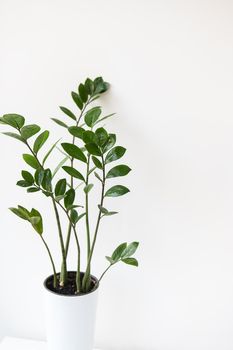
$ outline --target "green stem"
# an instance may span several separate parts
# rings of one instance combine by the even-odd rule
[[[87,259],[88,259],[90,252],[90,233],[89,216],[89,206],[88,193],[86,193],[85,196],[85,202],[86,220],[86,224],[87,242]],[[90,154],[88,155],[87,166],[87,172],[86,179],[85,183],[87,187],[89,180],[89,176],[90,158]]]
[[[42,235],[40,235],[41,238],[43,243],[45,246],[47,251],[52,265],[53,271],[53,284],[54,288],[57,288],[58,283],[56,270],[55,267],[54,260],[53,260],[51,252],[47,244]]]
[[[97,220],[96,227],[92,244],[87,264],[86,272],[85,272],[82,283],[82,289],[85,291],[87,291],[89,282],[90,282],[90,271],[91,261],[93,254],[97,238],[98,231],[100,223],[101,217],[101,210],[99,210],[99,212]],[[102,185],[101,198],[100,206],[101,206],[102,208],[104,199],[105,183],[105,165],[103,155],[100,157],[102,157],[103,175]]]
[[[58,211],[54,197],[52,195],[52,200],[55,213],[57,224],[59,235],[60,242],[62,254],[63,266],[63,270],[60,277],[60,285],[63,286],[65,285],[67,277],[67,266],[65,249],[61,226],[60,219]]]
[[[99,284],[100,282],[104,276],[107,272],[115,263],[110,264],[107,268],[106,268],[102,274],[99,279]]]

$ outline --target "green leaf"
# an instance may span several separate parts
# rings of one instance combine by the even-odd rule
[[[99,107],[94,107],[88,111],[87,112],[85,115],[84,119],[86,124],[90,127],[93,127],[95,123],[98,119],[101,114],[101,108]]]
[[[98,128],[95,132],[97,138],[97,142],[100,147],[102,147],[107,143],[108,139],[108,135],[107,131],[103,128]]]
[[[123,262],[130,265],[138,267],[138,261],[134,258],[124,258],[126,259],[122,259],[122,263]]]
[[[79,215],[77,221],[77,222],[83,218],[86,214],[87,213],[83,213]]]
[[[26,140],[28,139],[40,131],[40,127],[39,126],[35,124],[30,124],[32,125],[27,125],[23,127],[22,128],[20,132],[21,132],[21,134],[22,138]]]
[[[94,172],[95,177],[102,182],[103,182],[101,178],[97,172]]]
[[[100,156],[101,156],[101,152],[98,146],[94,143],[87,143],[89,144],[85,144],[85,146],[88,152],[93,155]]]
[[[115,263],[114,262],[114,261],[111,257],[107,256],[105,257],[109,262],[111,264]]]
[[[88,98],[88,95],[84,85],[82,84],[80,84],[78,88],[79,95],[83,103],[87,103],[86,102]]]
[[[91,95],[92,95],[92,94],[94,90],[94,85],[93,81],[89,78],[87,78],[85,82],[85,88],[88,94]]]
[[[19,207],[18,205],[18,208],[14,208],[12,207],[8,209],[10,210],[16,215],[22,219],[29,221],[27,220],[29,220],[29,216],[27,211],[25,211],[23,207]]]
[[[33,146],[33,151],[34,151],[36,155],[38,152],[47,140],[49,136],[49,132],[50,131],[46,130],[40,134],[36,139]]]
[[[98,120],[95,124],[96,125],[101,122],[115,115],[117,113],[112,113]]]
[[[80,97],[76,92],[72,92],[71,95],[73,100],[80,110],[82,110],[83,106],[83,103]]]
[[[31,183],[24,180],[19,180],[16,184],[21,187],[27,187],[31,186]]]
[[[55,187],[55,196],[60,196],[65,194],[66,190],[66,188],[67,184],[66,179],[60,179],[57,183]]]
[[[72,126],[68,128],[68,130],[70,133],[72,135],[78,138],[83,139],[83,134],[85,130],[83,128],[76,126]]]
[[[36,187],[31,187],[27,189],[27,191],[28,193],[32,193],[40,191],[40,189]]]
[[[74,113],[67,108],[62,106],[59,107],[61,110],[62,111],[68,116],[72,119],[76,121],[76,116],[73,114]]]
[[[36,230],[37,234],[38,232],[41,236],[43,232],[43,222],[41,214],[35,209],[34,208],[31,210],[30,217],[30,221],[33,227]]]
[[[114,211],[108,211],[108,213],[103,216],[110,216],[118,214],[118,212]]]
[[[17,129],[19,129],[23,126],[25,122],[25,118],[23,116],[16,114],[4,114],[2,118],[5,123],[12,126],[13,127]]]
[[[38,168],[40,169],[37,169],[34,175],[34,177],[35,181],[38,186],[41,186],[43,180],[44,174],[44,170],[42,168]]]
[[[67,156],[63,159],[61,160],[63,161],[59,162],[59,163],[55,169],[52,175],[52,178],[54,178],[54,177],[60,169],[67,161],[69,158],[69,156]]]
[[[42,181],[42,185],[43,189],[44,189],[49,192],[53,191],[52,190],[52,174],[50,169],[45,169],[44,172],[43,180]]]
[[[126,165],[119,165],[114,167],[107,173],[107,174],[106,178],[112,178],[121,176],[125,176],[132,170]]]
[[[42,162],[43,167],[47,159],[57,145],[58,143],[61,139],[60,139],[56,141],[49,150],[45,156]]]
[[[109,85],[106,81],[105,83],[102,77],[97,77],[94,81],[94,93],[97,94],[106,92],[109,88]]]
[[[15,133],[9,132],[5,132],[1,133],[3,134],[10,137],[14,138],[24,143],[25,143],[25,140],[19,135]]]
[[[75,209],[71,209],[70,214],[70,218],[73,224],[75,225],[77,223],[78,219],[78,214],[76,210]]]
[[[87,132],[86,130],[83,134],[83,142],[87,144],[88,143],[96,143],[97,141],[97,139],[95,133],[92,131],[87,130]]]
[[[62,168],[70,175],[73,177],[74,177],[83,181],[85,181],[85,180],[82,174],[78,171],[72,167],[68,166],[63,166]]]
[[[74,145],[70,143],[63,143],[61,144],[66,153],[72,157],[73,158],[78,159],[86,163],[87,161],[86,157],[80,148],[75,145]]]
[[[90,191],[93,187],[95,185],[91,184],[89,184],[84,187],[84,191],[86,194],[90,192]]]
[[[123,195],[129,192],[129,189],[127,187],[120,185],[116,185],[112,187],[105,193],[106,198],[107,197],[118,197]]]
[[[66,208],[70,207],[74,202],[75,198],[75,190],[73,188],[69,189],[66,193],[66,195],[64,199],[64,204]]]
[[[23,170],[21,173],[24,180],[32,185],[34,182],[34,178],[31,173],[30,173],[27,171]]]
[[[114,251],[111,257],[114,262],[116,262],[121,259],[123,251],[126,249],[127,245],[127,243],[125,242],[121,244],[114,250]]]
[[[125,154],[126,150],[125,148],[120,146],[117,146],[113,148],[107,153],[105,160],[106,163],[111,163],[109,162],[115,161],[119,159]]]
[[[40,168],[40,164],[39,163],[35,157],[29,154],[23,154],[23,158],[26,163],[33,168],[36,169]]]
[[[99,159],[94,156],[92,156],[92,160],[95,166],[100,169],[104,169],[103,168],[102,164]]]
[[[139,245],[139,242],[133,242],[129,244],[122,253],[122,258],[126,258],[130,257],[134,254],[137,249]]]
[[[111,149],[115,144],[116,142],[116,135],[114,134],[109,134],[109,136],[108,140],[106,144],[103,148],[103,151],[104,153]]]
[[[51,120],[52,120],[57,124],[60,126],[65,127],[63,128],[68,128],[67,124],[66,124],[62,121],[56,118],[51,118]]]
[[[108,213],[108,210],[100,205],[98,205],[98,207],[101,213],[106,214]]]

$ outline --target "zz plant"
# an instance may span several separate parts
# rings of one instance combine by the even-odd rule
[[[27,189],[27,193],[38,193],[44,195],[51,203],[55,215],[62,259],[60,273],[57,272],[52,254],[43,234],[43,221],[42,216],[38,210],[33,208],[29,210],[22,206],[10,208],[12,212],[22,219],[28,221],[38,234],[46,249],[53,269],[53,289],[62,291],[68,283],[67,259],[70,247],[71,233],[74,236],[77,248],[77,266],[75,282],[75,294],[85,293],[91,290],[91,271],[93,256],[101,221],[106,217],[117,214],[117,212],[105,208],[104,201],[106,197],[119,197],[129,192],[128,188],[122,185],[108,186],[112,178],[125,176],[132,170],[126,165],[122,164],[111,167],[112,163],[122,158],[126,151],[124,147],[116,145],[116,135],[108,132],[101,125],[114,114],[102,116],[102,108],[93,104],[99,97],[109,89],[109,84],[99,77],[93,80],[87,78],[85,82],[80,84],[76,92],[72,91],[71,95],[78,113],[74,112],[67,108],[62,106],[60,108],[72,125],[59,119],[51,118],[54,122],[65,129],[70,139],[65,142],[58,141],[50,147],[45,155],[41,158],[41,150],[49,137],[49,130],[41,131],[40,126],[33,124],[27,125],[23,116],[16,114],[5,114],[0,119],[1,124],[11,127],[13,131],[7,131],[2,133],[23,143],[27,149],[27,153],[23,154],[23,160],[31,169],[21,171],[22,179],[18,180],[17,185]],[[120,244],[110,256],[105,256],[109,264],[100,277],[99,282],[108,270],[119,261],[134,266],[138,266],[137,260],[132,257],[138,247],[138,242],[133,242],[129,244],[125,243]],[[100,198],[96,206],[97,211],[97,219],[93,226],[93,233],[90,224],[91,218],[89,206],[90,196],[94,184],[100,187]],[[47,167],[47,160],[55,149],[59,150],[63,156],[59,164],[53,169]],[[81,220],[85,220],[86,239],[84,248],[80,244],[80,237],[82,233],[79,228]],[[62,226],[61,213],[65,213],[67,228],[65,234]],[[86,262],[84,272],[81,274],[81,258],[83,254]],[[30,142],[35,135],[37,135],[34,141]]]

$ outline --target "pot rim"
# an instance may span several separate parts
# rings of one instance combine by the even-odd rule
[[[65,297],[69,298],[74,297],[84,297],[97,291],[99,287],[99,280],[94,275],[90,275],[92,280],[93,280],[95,284],[94,288],[90,291],[86,293],[74,295],[70,295],[60,294],[53,291],[48,288],[46,284],[49,279],[54,277],[53,273],[52,275],[50,275],[44,280],[43,285],[45,290],[50,293],[59,297]],[[76,273],[76,271],[68,271],[69,274],[69,272]],[[84,274],[82,271],[81,274]],[[56,274],[59,275],[59,273]]]

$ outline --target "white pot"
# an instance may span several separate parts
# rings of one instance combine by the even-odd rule
[[[51,291],[46,287],[46,283],[51,276],[46,279],[44,284],[45,288],[45,308],[46,320],[47,346],[47,350],[93,350],[94,337],[95,321],[98,290],[98,281],[95,277],[91,277],[95,284],[94,290],[91,292],[83,295],[71,296],[61,295]]]

